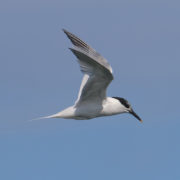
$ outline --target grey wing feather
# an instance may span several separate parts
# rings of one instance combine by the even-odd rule
[[[83,78],[78,96],[78,98],[75,104],[77,105],[87,100],[96,101],[97,103],[97,101],[101,102],[106,96],[106,90],[111,81],[113,80],[112,69],[106,59],[105,59],[98,53],[88,45],[77,37],[71,33],[65,30],[63,30],[68,37],[71,41],[73,43],[74,47],[70,49],[77,58],[80,66],[81,71],[85,74]]]
[[[94,70],[95,68],[99,70],[103,75],[112,80],[113,79],[113,75],[112,74],[109,70],[110,69],[108,69],[103,66],[95,59],[93,59],[93,57],[87,53],[80,49],[76,47],[74,48],[69,48],[78,59],[80,64],[81,71],[84,73],[91,74]]]
[[[86,52],[88,55],[89,56],[101,65],[103,66],[111,72],[109,73],[112,73],[112,69],[110,65],[107,60],[103,57],[97,52],[87,44],[80,39],[78,37],[64,29],[63,30],[64,32],[71,41],[75,47],[79,47],[78,48],[83,50],[85,54]]]
[[[93,101],[95,99],[97,102],[98,100],[100,101],[104,99],[106,95],[106,90],[108,86],[113,79],[113,77],[109,70],[105,68],[89,56],[85,53],[80,50],[71,48],[70,50],[71,50],[78,59],[80,66],[81,71],[85,74],[81,85],[77,101],[75,102],[77,103],[82,102],[89,98],[90,99]]]

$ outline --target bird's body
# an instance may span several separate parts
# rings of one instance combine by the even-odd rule
[[[91,119],[93,118],[103,116],[109,116],[117,114],[124,113],[124,108],[122,104],[116,99],[115,98],[107,97],[107,98],[102,101],[104,102],[95,103],[97,102],[91,101],[87,101],[79,105],[77,105],[71,106],[54,115],[48,116],[48,118],[63,118],[67,119],[86,120]]]
[[[131,106],[128,101],[123,98],[117,97],[106,97],[106,90],[108,86],[113,79],[112,69],[108,61],[88,45],[76,36],[69,32],[65,30],[63,30],[66,35],[70,39],[74,46],[70,49],[77,58],[80,68],[84,75],[80,88],[79,92],[78,97],[74,105],[67,108],[57,113],[50,116],[42,117],[45,118],[63,118],[68,119],[85,120],[94,118],[102,116],[109,116],[122,113],[130,113],[135,116],[138,120],[143,121],[139,117],[133,110]]]

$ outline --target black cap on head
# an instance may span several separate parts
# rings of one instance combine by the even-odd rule
[[[120,101],[120,103],[124,105],[126,108],[130,108],[130,105],[126,99],[119,97],[112,97]]]

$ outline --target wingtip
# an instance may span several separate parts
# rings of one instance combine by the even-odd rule
[[[63,28],[62,29],[62,30],[65,34],[67,31],[67,30]]]
[[[62,30],[70,40],[73,44],[72,36],[73,38],[74,35],[65,29],[63,28]]]
[[[73,48],[68,48],[70,51],[75,52],[75,49]]]
[[[66,29],[62,28],[62,30],[67,36],[71,33],[66,30]]]

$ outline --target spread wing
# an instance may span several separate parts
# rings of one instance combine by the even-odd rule
[[[74,47],[70,49],[77,58],[80,66],[81,71],[84,73],[83,79],[80,88],[79,92],[78,97],[75,104],[78,105],[82,103],[87,101],[91,101],[102,102],[103,98],[104,100],[106,96],[106,90],[111,81],[113,80],[112,69],[111,67],[105,58],[104,58],[87,44],[74,35],[65,30],[63,30],[64,32],[71,41],[73,43]]]

